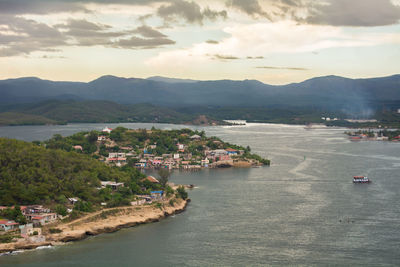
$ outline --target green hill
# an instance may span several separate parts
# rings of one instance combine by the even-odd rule
[[[202,124],[197,122],[197,117],[201,114],[192,114],[180,112],[168,107],[161,107],[148,104],[124,105],[109,101],[81,101],[67,100],[63,101],[59,100],[49,100],[43,102],[31,104],[8,105],[2,107],[3,113],[0,113],[0,125],[49,124],[82,123],[97,123],[140,122],[192,124]],[[213,119],[212,113],[207,116],[206,124],[226,124],[221,120]]]
[[[77,197],[84,201],[89,202],[95,205],[101,202],[113,203],[114,205],[125,203],[136,193],[142,193],[140,190],[140,179],[144,176],[140,172],[132,168],[127,168],[121,169],[108,167],[101,162],[86,155],[54,149],[50,149],[30,143],[0,137],[0,205],[29,204],[43,204],[50,205],[58,203],[64,203],[67,197]],[[104,189],[98,190],[101,180],[107,180],[121,182],[125,182],[125,187],[120,192],[112,193]]]

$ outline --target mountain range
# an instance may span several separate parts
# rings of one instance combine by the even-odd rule
[[[352,79],[335,76],[327,76],[310,79],[300,83],[294,83],[286,85],[268,85],[255,80],[234,81],[230,80],[202,81],[175,79],[160,77],[152,77],[147,79],[129,78],[123,78],[112,76],[103,76],[88,83],[78,82],[64,82],[44,80],[32,77],[2,80],[0,84],[1,104],[38,102],[49,99],[70,100],[106,100],[124,104],[148,103],[166,106],[219,106],[268,107],[289,106],[304,107],[308,106],[323,107],[330,109],[356,108],[361,110],[367,108],[373,108],[382,104],[387,104],[391,105],[400,101],[400,74],[387,77],[364,79]]]
[[[25,114],[43,115],[52,112],[51,106],[56,107],[57,103],[52,105],[47,102],[51,100],[84,102],[99,101],[96,105],[91,104],[94,109],[99,109],[101,101],[107,101],[107,106],[112,106],[111,102],[124,106],[141,104],[146,103],[153,107],[164,107],[171,114],[177,111],[186,113],[194,113],[193,110],[198,110],[200,114],[214,109],[225,110],[228,114],[231,110],[246,109],[250,112],[255,109],[294,110],[314,110],[339,113],[367,117],[373,114],[378,110],[387,109],[396,110],[400,108],[400,74],[381,78],[353,79],[335,76],[329,76],[313,78],[303,82],[284,85],[269,85],[256,80],[246,80],[240,81],[228,80],[202,81],[168,78],[157,76],[145,79],[133,78],[123,78],[107,75],[87,83],[81,82],[69,82],[44,80],[34,77],[0,80],[0,112],[21,111],[17,107],[22,106]],[[115,107],[119,113],[132,113],[132,108]],[[83,109],[82,104],[77,110],[76,103],[71,106],[77,113],[73,116],[78,116]],[[51,113],[47,118],[58,119]],[[138,105],[133,110],[139,112]],[[158,110],[158,114],[166,111]],[[40,107],[32,105],[39,103]]]

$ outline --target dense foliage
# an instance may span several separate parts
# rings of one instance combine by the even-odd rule
[[[45,124],[62,124],[76,122],[98,123],[105,122],[151,122],[168,123],[195,124],[198,114],[192,114],[180,112],[171,108],[155,106],[148,104],[125,105],[107,101],[64,101],[51,100],[33,104],[0,106],[0,125]],[[203,124],[213,123],[224,124],[224,122],[213,119],[210,114]]]
[[[122,169],[110,167],[90,157],[73,152],[68,152],[55,149],[50,149],[30,143],[4,138],[0,138],[0,205],[29,204],[46,204],[48,205],[58,203],[64,204],[67,197],[77,197],[86,203],[91,203],[83,206],[83,209],[90,209],[88,206],[109,200],[113,201],[113,205],[117,205],[121,202],[132,197],[134,193],[141,193],[141,184],[140,180],[145,176],[135,169],[127,167]],[[97,189],[100,185],[100,180],[107,180],[120,182],[124,182],[127,186],[117,192],[112,192],[106,188],[101,190]]]

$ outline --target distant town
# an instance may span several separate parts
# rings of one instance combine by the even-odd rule
[[[91,154],[100,160],[110,165],[114,165],[120,167],[129,164],[141,169],[156,169],[160,168],[194,170],[204,168],[235,167],[248,167],[265,165],[269,165],[269,161],[250,153],[250,147],[246,148],[225,143],[217,137],[206,138],[204,132],[196,132],[186,129],[178,131],[144,130],[130,130],[122,128],[117,128],[113,135],[113,129],[106,127],[98,134],[97,141],[97,145],[98,149]],[[84,148],[80,145],[74,144],[73,149],[79,152],[85,153]],[[134,138],[135,142],[129,142],[130,138]],[[136,140],[143,140],[137,143]],[[124,134],[126,138],[121,138]]]

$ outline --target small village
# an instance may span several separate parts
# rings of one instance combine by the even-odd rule
[[[387,130],[383,131],[374,131],[370,130],[366,131],[359,130],[357,131],[344,132],[350,137],[348,138],[352,141],[384,141],[399,142],[400,140],[400,131],[394,131],[396,130],[390,131]]]
[[[43,232],[43,227],[47,226],[45,231],[52,233],[58,233],[57,225],[67,219],[76,207],[82,200],[76,197],[67,198],[66,208],[66,212],[58,212],[42,205],[10,206],[12,207],[0,206],[0,243],[21,242],[25,242],[33,244],[46,242],[46,236]],[[134,200],[130,201],[130,206],[139,206],[155,204],[159,207],[167,203],[171,205],[175,201],[172,194],[167,194],[162,190],[148,190],[149,194],[135,196]],[[101,187],[97,188],[100,190],[108,188],[116,193],[120,188],[126,187],[124,183],[119,183],[111,181],[101,181]],[[160,185],[160,181],[152,176],[147,176],[141,181],[156,187]],[[187,198],[187,193],[179,186],[174,185],[173,183],[167,182],[167,188],[173,188],[180,192],[180,197]],[[16,217],[16,220],[1,218],[3,217]],[[107,208],[107,203],[100,203],[103,208]],[[186,188],[192,188],[189,184]],[[141,189],[146,191],[146,188]]]
[[[229,147],[220,140],[207,138],[201,136],[197,134],[190,135],[186,133],[180,134],[181,143],[176,137],[174,145],[176,149],[170,149],[169,153],[159,154],[157,148],[157,142],[151,143],[150,140],[146,140],[142,147],[124,146],[119,146],[110,136],[113,130],[106,126],[98,137],[98,144],[105,146],[108,150],[112,150],[118,146],[118,152],[109,152],[107,156],[100,157],[100,160],[108,164],[121,167],[127,164],[134,164],[135,167],[141,169],[152,169],[165,168],[170,169],[197,170],[205,168],[242,167],[260,166],[266,164],[258,158],[250,158],[249,149],[233,147]],[[82,146],[74,146],[74,150],[81,150]],[[148,131],[149,135],[152,132]]]

